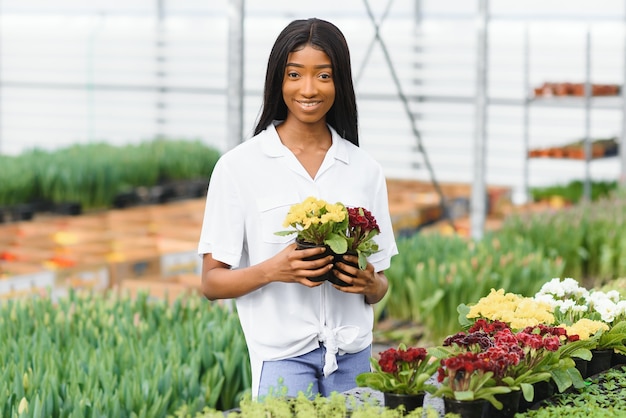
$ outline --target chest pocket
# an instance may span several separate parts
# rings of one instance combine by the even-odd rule
[[[261,232],[263,241],[267,243],[278,244],[285,244],[295,240],[296,233],[284,236],[276,235],[274,232],[291,229],[288,227],[284,227],[283,223],[291,206],[299,202],[299,198],[297,194],[291,195],[278,195],[261,197],[257,199],[257,206],[259,213],[259,220],[261,224]]]

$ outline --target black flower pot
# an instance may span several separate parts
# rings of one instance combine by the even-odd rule
[[[626,364],[626,355],[620,353],[616,353],[614,352],[612,356],[611,364],[612,368],[613,366],[622,365]]]
[[[528,401],[522,396],[519,402],[519,412],[523,413],[529,410],[542,401],[551,397],[555,392],[555,385],[550,378],[550,380],[543,381],[537,382],[532,385],[534,390],[534,396],[532,400]]]
[[[77,216],[82,214],[82,204],[79,202],[66,202],[62,203],[54,205],[54,212],[58,214],[64,215]]]
[[[503,408],[499,410],[489,402],[488,406],[488,416],[491,418],[513,418],[519,409],[520,400],[522,396],[522,390],[516,390],[508,393],[499,394],[495,394],[494,397],[503,404]]]
[[[489,403],[486,399],[481,399],[469,401],[460,401],[455,399],[443,397],[445,413],[452,413],[457,414],[462,418],[487,418],[489,409],[488,408]]]
[[[425,396],[424,392],[416,394],[400,394],[383,392],[384,402],[384,406],[390,409],[394,409],[398,408],[402,406],[404,409],[404,413],[406,414],[414,410],[423,406]]]
[[[112,204],[114,208],[121,209],[137,205],[139,204],[141,200],[139,194],[134,190],[129,191],[118,193],[114,198]]]
[[[587,377],[588,377],[588,371],[587,373],[588,365],[588,360],[586,360],[579,358],[573,358],[575,365],[576,369],[580,372],[581,376],[583,379]]]
[[[610,369],[613,353],[613,349],[608,349],[604,350],[592,349],[592,359],[588,361],[587,368],[587,376],[593,376],[606,370]]]
[[[306,249],[320,247],[324,247],[325,251],[322,253],[317,255],[303,258],[308,261],[320,259],[331,255],[336,256],[327,245],[321,245],[304,242],[297,240],[296,239],[297,249]],[[313,277],[307,277],[310,281],[315,282],[319,282],[335,280],[336,278],[332,270],[331,270],[321,275]]]
[[[20,204],[12,207],[12,221],[28,221],[33,219],[35,214],[35,207],[31,204]]]
[[[335,269],[342,273],[347,275],[350,277],[355,277],[355,276],[340,269],[337,265],[338,262],[341,262],[350,266],[358,268],[358,265],[347,261],[343,259],[344,254],[334,254],[334,261]],[[347,283],[337,277],[335,276],[331,279],[329,279],[330,282],[339,286],[346,287],[352,286],[352,284]],[[356,255],[356,253],[349,252],[345,254],[352,255]]]

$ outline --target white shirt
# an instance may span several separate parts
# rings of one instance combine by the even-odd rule
[[[387,269],[397,250],[388,208],[386,182],[380,165],[361,149],[341,137],[331,128],[332,144],[313,180],[291,151],[282,144],[273,123],[264,131],[226,153],[219,159],[211,176],[207,197],[203,224],[198,249],[199,254],[212,253],[212,257],[235,268],[242,268],[259,263],[275,255],[295,239],[295,235],[279,236],[273,233],[285,229],[283,222],[291,206],[311,196],[333,203],[340,202],[349,207],[359,206],[370,210],[376,219],[381,231],[374,239],[382,250],[368,257],[377,272]],[[326,376],[337,369],[335,354],[356,353],[366,348],[372,343],[373,307],[365,302],[363,295],[343,293],[328,283],[312,288],[292,283],[274,282],[236,299],[237,309],[250,353],[253,396],[257,396],[262,361],[285,359],[305,354],[319,347],[319,341],[323,342],[327,350],[325,369]]]

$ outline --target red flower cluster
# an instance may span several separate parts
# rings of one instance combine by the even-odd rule
[[[399,369],[399,363],[404,363],[410,365],[417,365],[418,363],[426,358],[427,352],[425,348],[417,347],[411,347],[406,350],[392,348],[380,353],[379,364],[383,372],[395,374]]]
[[[442,359],[438,370],[437,379],[441,384],[447,376],[448,384],[454,392],[472,390],[471,386],[472,382],[471,377],[476,374],[481,375],[488,372],[493,372],[494,376],[503,376],[509,367],[518,363],[520,358],[500,347],[491,347],[485,351],[479,353],[469,352],[463,352],[448,358]]]
[[[497,384],[501,384],[503,378],[508,376],[515,378],[541,364],[551,352],[556,352],[567,341],[576,341],[578,336],[568,336],[565,328],[543,325],[528,327],[518,332],[514,333],[506,323],[499,321],[490,321],[483,319],[478,319],[469,329],[468,333],[460,332],[445,339],[443,345],[455,347],[459,354],[441,361],[441,366],[438,370],[438,378],[441,383],[447,375],[449,384],[453,386],[458,390],[466,390],[469,383],[469,373],[484,373],[491,371]]]
[[[499,320],[489,321],[483,318],[479,318],[468,330],[470,333],[482,330],[483,331],[490,335],[493,335],[499,331],[509,328],[508,324]]]
[[[380,232],[377,222],[371,212],[364,208],[356,207],[351,208],[347,208],[349,216],[349,222],[350,230],[360,233],[366,233],[373,230]]]
[[[481,351],[483,351],[494,345],[493,341],[488,334],[482,331],[475,331],[468,334],[464,332],[459,332],[456,334],[446,338],[443,343],[444,346],[452,346],[454,345],[460,348],[467,349],[477,348]]]

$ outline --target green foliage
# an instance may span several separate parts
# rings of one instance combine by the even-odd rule
[[[401,408],[395,409],[386,408],[380,405],[374,399],[358,402],[353,398],[334,392],[328,398],[318,395],[311,399],[301,392],[296,398],[286,398],[278,396],[269,396],[257,401],[252,401],[249,396],[242,400],[240,407],[236,409],[222,412],[207,408],[195,415],[186,414],[183,408],[175,414],[175,418],[224,418],[255,418],[259,417],[290,418],[294,417],[303,418],[343,418],[347,417],[362,418],[439,418],[439,412],[429,407],[416,409],[406,413]]]
[[[582,388],[555,395],[542,403],[540,408],[526,411],[522,416],[534,418],[545,418],[572,417],[585,418],[589,417],[610,418],[624,416],[626,412],[626,386],[624,376],[626,370],[622,367],[617,367],[594,377]]]
[[[534,247],[541,251],[544,257],[562,259],[564,263],[563,276],[576,278],[582,280],[589,279],[599,283],[626,276],[626,197],[623,192],[619,191],[608,197],[555,211],[544,212],[510,217],[506,220],[500,233],[503,234],[523,236],[531,242]]]
[[[28,202],[33,200],[36,192],[35,187],[34,167],[30,166],[28,159],[23,157],[12,157],[0,155],[0,206],[5,205],[14,205]]]
[[[557,196],[562,198],[571,203],[578,203],[582,200],[584,193],[584,182],[580,180],[576,180],[563,185],[559,185],[531,188],[531,194],[534,201],[548,200],[553,197]],[[591,189],[591,200],[594,201],[604,197],[608,197],[617,187],[617,181],[594,181],[590,183]]]
[[[235,406],[250,387],[250,374],[247,350],[237,317],[231,310],[195,296],[169,304],[150,300],[144,294],[133,300],[106,295],[79,296],[73,293],[69,297],[55,302],[47,298],[5,301],[0,308],[0,354],[2,365],[0,369],[0,416],[7,417],[166,417],[184,405],[192,412],[208,407],[226,409]]]
[[[564,267],[558,258],[548,258],[528,240],[521,235],[501,233],[494,233],[477,242],[456,236],[426,235],[417,234],[411,237],[397,239],[399,256],[393,258],[390,267],[386,272],[390,285],[389,297],[384,303],[390,317],[401,319],[408,319],[424,325],[426,334],[424,338],[432,343],[437,343],[447,336],[457,332],[459,327],[456,311],[460,304],[478,300],[489,293],[492,288],[503,288],[522,295],[531,295],[538,291],[546,278],[559,277]]]
[[[209,179],[219,156],[218,151],[197,141],[158,139],[124,146],[115,146],[103,143],[79,144],[49,152],[34,149],[16,157],[0,156],[0,205],[11,205],[39,200],[55,203],[80,202],[84,209],[110,207],[116,195],[135,187],[150,187],[162,182],[169,181],[199,179]]]

